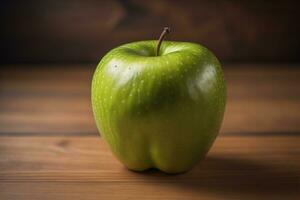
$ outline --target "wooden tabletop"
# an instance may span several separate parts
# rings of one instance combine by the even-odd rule
[[[300,199],[300,66],[247,64],[243,65],[225,65],[224,69],[228,87],[228,100],[223,125],[219,136],[206,158],[199,163],[194,169],[186,173],[177,175],[167,175],[154,170],[143,173],[137,173],[127,170],[114,158],[96,130],[90,108],[90,84],[94,65],[60,65],[56,66],[40,65],[28,65],[8,66],[0,72],[0,200],[37,199],[51,200],[56,199],[72,200],[77,199],[207,199]]]

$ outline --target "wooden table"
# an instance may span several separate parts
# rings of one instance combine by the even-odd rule
[[[91,77],[94,65],[41,66],[9,66],[0,72],[0,199],[7,200],[30,199],[62,199],[66,200],[81,199],[215,199],[300,199],[300,70],[297,66],[249,64],[245,66],[224,65],[224,69],[228,87],[228,102],[223,125],[220,135],[206,158],[188,173],[176,175],[167,175],[157,171],[149,171],[145,173],[134,173],[124,168],[111,154],[103,140],[99,137],[92,118],[89,98]]]

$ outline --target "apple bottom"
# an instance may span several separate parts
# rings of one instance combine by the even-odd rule
[[[123,163],[129,170],[140,172],[152,169],[157,169],[166,173],[174,174],[175,173],[182,173],[191,169],[202,159],[203,159],[214,142],[217,132],[213,133],[209,131],[204,134],[200,133],[196,134],[197,129],[190,130],[193,128],[191,127],[161,126],[165,129],[168,127],[169,131],[160,131],[150,134],[151,130],[151,123],[147,123],[149,127],[140,132],[138,131],[139,127],[131,128],[130,131],[123,131],[122,137],[119,134],[118,141],[114,140],[110,146],[113,152],[121,163]],[[182,131],[179,135],[177,131],[175,136],[173,130],[173,129],[186,129],[186,131]],[[146,125],[139,123],[140,129],[141,128]],[[141,134],[129,134],[136,131]],[[198,138],[194,136],[198,134]]]
[[[127,163],[126,161],[122,161],[122,159],[119,159],[126,168],[131,171],[139,173],[139,172],[143,172],[147,171],[156,170],[161,171],[167,174],[177,174],[184,173],[191,170],[193,168],[200,162],[205,158],[205,156],[209,150],[208,148],[207,150],[196,158],[193,162],[187,163],[183,165],[178,165],[176,161],[172,162],[169,162],[163,161],[159,164],[160,163],[156,163],[154,166],[152,162],[143,164],[142,165],[140,161],[138,161],[135,163]],[[171,160],[178,160],[179,158],[177,159],[177,156],[174,156],[176,157],[170,159]]]

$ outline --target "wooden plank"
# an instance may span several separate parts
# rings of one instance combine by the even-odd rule
[[[41,135],[45,134],[68,135],[96,135],[97,131],[93,120],[90,102],[90,86],[92,75],[95,65],[87,64],[89,65],[76,65],[49,67],[46,65],[36,68],[38,66],[13,66],[0,72],[0,134],[27,135]],[[224,134],[239,133],[243,132],[256,133],[282,132],[295,134],[300,132],[300,78],[300,69],[294,65],[265,65],[250,64],[246,65],[225,65],[224,69],[228,87],[228,101],[223,126],[221,132]]]
[[[266,136],[256,137],[224,136],[218,138],[205,160],[201,161],[194,169],[187,173],[176,175],[167,175],[157,171],[150,171],[143,173],[135,173],[124,168],[111,154],[107,147],[99,137],[0,137],[0,199],[96,199],[235,199],[300,199],[300,166],[299,147],[300,137],[296,136],[286,137],[282,136],[270,137]]]
[[[278,191],[278,186],[273,188],[274,192],[270,187],[265,190],[265,184],[253,182],[251,188],[247,189],[248,185],[243,189],[235,186],[239,184],[237,181],[236,185],[226,185],[224,190],[224,186],[202,183],[190,183],[174,182],[170,183],[166,182],[132,183],[121,183],[119,182],[111,184],[105,183],[90,183],[86,182],[82,183],[78,183],[34,182],[17,183],[15,182],[0,183],[0,187],[3,187],[3,193],[0,193],[0,198],[7,200],[37,200],[41,199],[46,200],[72,200],[76,199],[95,200],[103,199],[108,200],[116,199],[117,200],[129,200],[127,199],[138,200],[142,199],[151,200],[155,199],[162,200],[216,200],[233,199],[254,200],[252,199],[261,200],[299,200],[299,193],[293,188],[287,191],[282,190]],[[258,188],[257,192],[254,188]]]

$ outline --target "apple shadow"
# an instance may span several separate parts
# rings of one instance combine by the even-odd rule
[[[234,194],[254,194],[264,196],[274,195],[295,194],[298,196],[300,193],[300,174],[290,167],[290,170],[288,166],[282,166],[282,168],[265,163],[250,160],[224,157],[209,156],[203,160],[195,167],[190,171],[185,173],[174,175],[169,175],[154,169],[139,173],[146,177],[149,180],[158,183],[166,183],[176,187],[182,188],[196,192],[208,191],[225,194],[227,193]]]

